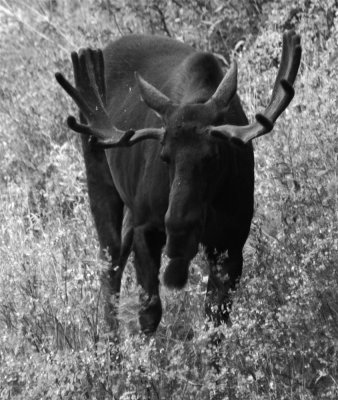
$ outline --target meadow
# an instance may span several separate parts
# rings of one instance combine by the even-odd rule
[[[127,400],[146,399],[299,400],[338,399],[338,164],[338,2],[334,0],[238,0],[150,0],[33,0],[0,0],[0,204],[0,400],[114,399]],[[104,323],[99,277],[106,263],[99,259],[97,238],[89,208],[84,167],[79,137],[67,128],[66,118],[77,111],[55,80],[54,73],[61,70],[68,78],[72,77],[70,52],[88,46],[101,48],[111,40],[132,32],[169,35],[200,49],[216,52],[227,64],[235,56],[239,67],[239,94],[250,120],[265,106],[270,96],[280,58],[282,32],[293,27],[301,35],[303,52],[294,99],[271,133],[255,141],[256,167],[255,214],[249,239],[245,247],[243,276],[235,294],[230,326],[213,327],[204,317],[204,300],[208,272],[202,249],[192,263],[188,285],[181,291],[160,290],[164,307],[163,318],[156,335],[150,338],[140,334],[137,319],[139,289],[136,284],[132,256],[124,273],[120,312],[120,343],[110,343]],[[217,347],[209,344],[215,332],[224,337]],[[220,367],[217,371],[211,366],[216,358]]]

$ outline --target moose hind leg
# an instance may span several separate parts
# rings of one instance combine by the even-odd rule
[[[162,248],[165,243],[165,234],[158,231],[147,226],[142,226],[134,229],[134,239],[135,265],[138,283],[142,286],[143,292],[141,296],[141,307],[139,313],[139,321],[141,329],[144,333],[149,334],[155,332],[160,322],[162,315],[162,307],[159,292],[159,272],[161,260],[161,256]]]
[[[229,249],[227,258],[225,255],[218,257],[214,255],[208,256],[210,264],[210,270],[207,288],[207,291],[205,307],[207,316],[216,326],[222,323],[229,323],[229,317],[232,304],[232,293],[236,288],[241,276],[243,262],[242,249],[233,250]]]
[[[94,206],[92,209],[96,225],[99,238],[101,258],[107,262],[107,267],[101,273],[101,287],[105,303],[104,308],[106,322],[110,331],[115,331],[118,326],[118,322],[117,318],[118,312],[118,306],[122,275],[127,258],[128,250],[125,249],[126,246],[121,243],[121,221],[123,218],[123,204],[118,197],[114,195],[111,190],[110,198],[105,201],[101,198],[99,210]]]
[[[117,321],[118,301],[123,270],[127,257],[127,250],[123,246],[121,251],[121,235],[124,205],[114,185],[104,151],[90,144],[87,138],[82,137],[83,150],[87,176],[87,180],[90,205],[97,231],[100,247],[100,252],[101,258],[107,262],[107,267],[101,274],[101,286],[105,304],[105,317],[109,330],[116,330],[118,325]]]

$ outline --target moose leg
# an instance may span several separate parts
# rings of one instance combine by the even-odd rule
[[[133,243],[135,255],[135,264],[138,283],[141,285],[144,292],[141,296],[141,308],[139,312],[139,321],[142,331],[147,334],[155,332],[162,316],[162,307],[159,292],[159,273],[162,248],[165,243],[165,234],[160,232],[156,229],[151,228],[145,225],[134,228],[134,241]]]
[[[228,255],[226,256],[214,251],[213,252],[207,251],[207,255],[210,263],[210,270],[207,288],[206,302],[205,307],[207,316],[217,325],[219,325],[223,322],[228,323],[232,302],[232,294],[231,292],[235,290],[241,276],[243,260],[242,252],[242,248],[233,247],[228,249]]]
[[[88,190],[91,210],[93,215],[100,245],[100,254],[102,259],[107,261],[108,267],[101,273],[101,285],[105,303],[105,317],[109,330],[117,330],[117,319],[118,298],[120,290],[122,273],[127,258],[128,248],[128,243],[121,247],[121,235],[124,205],[116,189],[111,176],[104,150],[91,146],[86,137],[82,137],[84,158],[86,167]],[[130,236],[127,229],[126,237]]]

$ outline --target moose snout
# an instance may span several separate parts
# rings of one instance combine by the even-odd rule
[[[180,234],[167,234],[166,247],[166,252],[169,258],[173,259],[174,258],[179,258],[192,259],[196,254],[198,250],[198,236],[195,231],[190,231]]]
[[[182,235],[187,233],[192,230],[201,228],[202,222],[202,209],[197,208],[195,209],[191,208],[187,209],[175,207],[171,206],[168,210],[165,216],[165,225],[167,233],[178,235]]]
[[[200,219],[188,220],[190,221],[173,219],[168,216],[165,221],[166,225],[167,240],[166,241],[166,252],[169,258],[174,258],[181,257],[189,259],[193,258],[196,254],[198,250],[199,234],[201,230],[201,223]]]

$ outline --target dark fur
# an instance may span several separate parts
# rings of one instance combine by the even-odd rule
[[[248,123],[238,97],[234,96],[228,108],[214,115],[204,112],[203,104],[215,91],[224,76],[218,61],[212,54],[199,52],[186,45],[168,38],[132,35],[111,43],[103,50],[107,99],[107,108],[115,125],[122,129],[162,126],[162,120],[140,100],[140,94],[134,75],[134,70],[180,106],[168,115],[166,122],[167,134],[163,145],[155,140],[145,140],[129,148],[117,148],[104,151],[90,145],[87,138],[83,136],[83,145],[90,201],[103,254],[106,249],[112,261],[110,269],[102,276],[102,284],[107,299],[106,316],[113,329],[116,325],[116,302],[110,300],[112,295],[118,295],[124,266],[132,247],[135,253],[135,264],[138,281],[144,290],[140,315],[141,329],[146,332],[155,331],[161,319],[162,310],[159,295],[159,272],[162,249],[165,244],[170,260],[168,267],[164,273],[164,283],[173,288],[183,288],[188,278],[189,262],[196,253],[200,242],[204,245],[210,264],[210,273],[207,291],[206,308],[208,316],[218,322],[227,320],[230,301],[229,290],[235,288],[242,271],[242,249],[248,236],[253,212],[254,166],[253,150],[251,144],[237,147],[223,140],[207,140],[203,134],[203,127],[225,123],[244,125]],[[227,251],[228,257],[220,261],[217,270],[218,256]],[[161,152],[163,158],[172,157],[168,166],[160,159]]]

